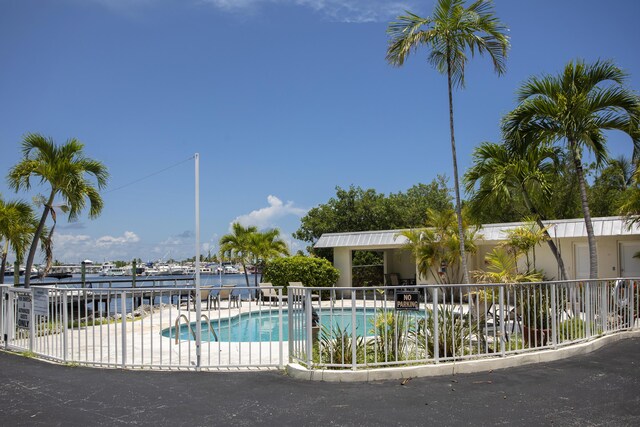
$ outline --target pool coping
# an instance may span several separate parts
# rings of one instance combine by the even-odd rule
[[[489,359],[471,360],[416,366],[381,368],[353,370],[308,369],[297,363],[288,363],[285,369],[287,374],[294,379],[313,381],[340,382],[365,382],[389,380],[398,380],[410,378],[449,375],[484,372],[533,364],[550,362],[585,354],[599,349],[608,344],[627,338],[640,337],[640,331],[623,331],[596,338],[589,341],[556,349],[550,349]]]

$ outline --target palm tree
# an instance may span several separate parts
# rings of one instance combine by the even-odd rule
[[[474,161],[473,166],[464,174],[465,190],[471,194],[470,207],[478,207],[494,204],[512,203],[521,198],[524,203],[526,210],[546,236],[546,240],[558,264],[562,281],[568,278],[561,255],[542,221],[543,217],[535,202],[546,205],[550,203],[552,192],[551,183],[556,173],[556,166],[561,154],[558,148],[547,145],[522,144],[522,150],[509,150],[506,144],[499,144],[488,142],[484,142],[474,150],[473,157]]]
[[[405,230],[397,234],[405,237],[408,241],[404,248],[410,251],[416,262],[419,275],[428,279],[430,274],[438,284],[451,284],[459,281],[462,257],[460,253],[460,245],[455,211],[451,210],[436,211],[428,208],[426,228],[421,229]],[[476,252],[475,235],[477,230],[473,227],[468,227],[465,220],[464,227],[465,249],[469,255]]]
[[[251,257],[251,245],[252,235],[258,232],[257,228],[254,226],[243,227],[240,223],[236,222],[232,224],[232,233],[222,236],[219,242],[221,256],[225,254],[230,258],[235,258],[240,262],[243,268],[247,287],[249,287],[249,280],[246,266]]]
[[[22,142],[23,160],[10,169],[8,177],[9,184],[15,191],[31,189],[31,177],[37,177],[41,183],[48,183],[50,187],[49,197],[43,198],[44,209],[33,238],[26,263],[26,273],[30,272],[32,267],[36,251],[48,217],[53,210],[53,203],[56,196],[62,196],[64,203],[63,211],[68,212],[68,220],[76,220],[89,201],[89,218],[96,218],[100,213],[103,206],[103,201],[98,191],[106,187],[108,176],[106,166],[100,162],[86,157],[83,152],[84,145],[74,138],[67,140],[64,145],[57,145],[51,138],[47,138],[39,134],[30,133],[25,136]],[[24,284],[27,289],[30,283],[30,274],[26,274]],[[93,177],[97,184],[97,189],[87,176]]]
[[[4,283],[4,276],[6,268],[6,260],[8,255],[9,249],[13,250],[16,256],[16,262],[21,263],[29,243],[37,226],[37,220],[30,205],[22,201],[4,202],[0,197],[0,244],[2,244],[2,250],[0,264],[0,284]]]
[[[640,118],[640,100],[634,92],[624,86],[627,75],[609,61],[598,61],[589,65],[581,61],[574,61],[566,65],[563,73],[557,76],[531,77],[518,91],[518,106],[506,116],[503,126],[507,141],[526,143],[562,143],[566,148],[578,180],[578,184],[589,245],[590,261],[590,278],[598,278],[596,245],[587,196],[587,192],[582,162],[583,151],[588,150],[595,156],[596,163],[600,164],[607,159],[606,138],[603,131],[612,129],[622,131],[630,135],[636,148],[640,143],[640,133],[637,128]]]
[[[268,260],[284,255],[289,255],[289,251],[287,245],[280,237],[280,231],[277,229],[273,229],[262,232],[253,233],[250,237],[250,252],[252,256],[253,265],[256,267],[254,278],[254,286],[258,288],[258,267],[263,267]]]
[[[410,53],[425,44],[430,50],[428,60],[440,73],[447,75],[449,108],[449,119],[458,230],[461,254],[466,254],[461,206],[454,127],[452,91],[454,87],[464,87],[464,74],[468,50],[473,57],[476,51],[480,54],[487,53],[491,58],[495,70],[499,75],[505,72],[505,63],[509,42],[506,26],[500,22],[494,14],[491,1],[477,0],[466,8],[463,0],[438,0],[432,17],[423,18],[407,11],[407,15],[398,17],[398,21],[390,24],[387,31],[390,37],[386,58],[389,63],[395,66],[402,66]],[[469,279],[466,259],[462,257],[462,264],[464,282],[469,284]]]

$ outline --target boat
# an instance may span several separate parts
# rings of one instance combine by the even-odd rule
[[[115,264],[108,262],[106,262],[102,264],[100,269],[98,273],[101,276],[107,276],[111,274],[108,274],[110,270],[116,268]]]
[[[123,276],[125,275],[125,271],[123,268],[119,268],[113,267],[114,268],[110,268],[104,275],[105,276]]]
[[[224,267],[224,269],[223,273],[226,274],[239,274],[240,272],[241,271],[237,268],[236,267],[227,265],[227,266]]]

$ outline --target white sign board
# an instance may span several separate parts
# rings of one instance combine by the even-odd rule
[[[32,299],[31,295],[25,294],[21,294],[18,296],[17,307],[17,328],[24,328],[28,329],[30,325],[31,315],[31,305]]]
[[[33,307],[34,315],[38,316],[48,316],[49,301],[48,300],[48,290],[39,288],[32,288],[33,298]]]

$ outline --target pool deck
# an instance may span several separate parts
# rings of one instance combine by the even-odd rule
[[[124,355],[127,367],[185,369],[193,369],[196,365],[196,346],[194,340],[180,340],[176,343],[175,339],[163,336],[160,332],[175,325],[178,318],[182,324],[197,322],[196,312],[192,305],[183,304],[178,307],[174,305],[156,306],[153,311],[132,321],[114,323],[69,329],[67,337],[67,354],[62,353],[62,333],[39,337],[34,340],[34,352],[53,355],[58,360],[104,367],[124,367],[122,361]],[[283,341],[281,347],[279,341],[269,342],[215,342],[205,341],[201,347],[201,369],[238,368],[246,368],[260,365],[262,369],[276,368],[284,368],[288,361],[288,341]],[[245,313],[259,314],[280,312],[277,304],[268,302],[264,304],[244,300],[239,308],[231,306],[224,301],[220,309],[208,308],[203,304],[201,313],[212,321],[230,318]],[[351,307],[351,301],[334,305],[330,300],[313,304],[318,311],[329,308]],[[380,308],[380,302],[356,300],[356,307]],[[123,326],[125,330],[126,340],[125,352],[123,354]],[[285,302],[281,308],[285,312],[288,308]]]

